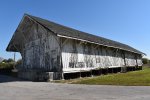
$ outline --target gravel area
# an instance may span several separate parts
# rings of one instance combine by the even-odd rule
[[[0,75],[0,100],[150,100],[150,87],[146,86],[112,86],[94,85],[84,85],[66,84],[53,83],[43,82],[33,82],[25,81],[18,79],[6,76]]]

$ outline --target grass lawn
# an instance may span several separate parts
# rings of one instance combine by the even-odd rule
[[[55,81],[56,82],[64,83],[77,84],[81,84],[96,85],[116,85],[131,86],[150,86],[150,68],[146,67],[148,68],[144,68],[143,70],[130,72],[124,73],[111,74],[98,76],[95,77],[81,78],[69,80]]]

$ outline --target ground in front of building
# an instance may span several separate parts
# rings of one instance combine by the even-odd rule
[[[2,76],[1,74],[0,79],[0,100],[11,100],[9,99],[16,100],[149,100],[150,98],[150,87],[142,86],[138,87],[134,86],[128,86],[130,87],[124,86],[114,86],[90,85],[84,85],[66,84],[42,82],[33,82],[25,81],[18,79],[6,76]]]

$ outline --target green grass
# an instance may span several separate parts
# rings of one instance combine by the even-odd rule
[[[83,78],[68,80],[60,81],[56,81],[59,82],[64,83],[79,84],[97,85],[116,85],[131,86],[150,86],[150,68],[144,68],[143,70],[130,72],[124,73],[111,74],[98,76],[96,77]]]

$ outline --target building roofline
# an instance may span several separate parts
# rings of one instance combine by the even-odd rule
[[[50,21],[37,17],[27,14],[24,14],[23,18],[22,19],[17,28],[19,27],[23,20],[26,16],[28,17],[39,24],[43,26],[43,27],[56,34],[57,36],[62,37],[70,38],[79,40],[86,41],[92,43],[101,45],[109,47],[116,48],[131,52],[139,54],[147,55],[146,54],[131,47],[125,44],[123,44],[119,42],[108,39],[102,37],[96,36],[95,35],[80,31],[79,31],[75,29],[64,26]],[[9,51],[9,49],[8,48],[11,42],[10,42],[6,50]],[[11,40],[12,41],[14,37],[16,32],[15,32]]]

